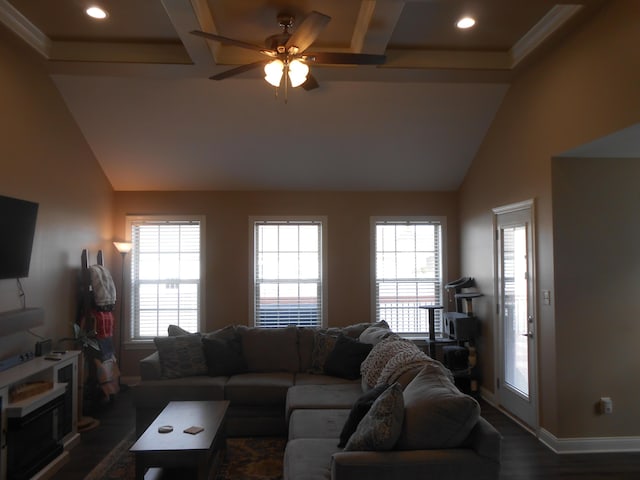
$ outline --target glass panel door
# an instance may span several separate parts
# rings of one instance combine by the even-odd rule
[[[500,405],[533,429],[537,428],[537,406],[535,314],[535,294],[533,202],[530,201],[494,209],[496,230],[496,271],[498,275],[496,286],[497,309],[499,325],[499,337],[498,341],[500,362],[497,381],[497,397]]]

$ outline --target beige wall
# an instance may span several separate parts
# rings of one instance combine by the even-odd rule
[[[249,216],[258,215],[322,215],[328,217],[328,324],[334,327],[371,320],[370,271],[370,217],[380,215],[438,215],[447,217],[448,235],[448,279],[458,276],[458,227],[456,193],[452,192],[434,193],[268,192],[115,192],[114,222],[116,234],[124,236],[125,218],[127,214],[162,214],[171,213],[202,214],[206,216],[206,317],[204,330],[212,330],[232,323],[249,324],[250,250]],[[132,363],[143,354],[128,352],[125,368],[128,372],[136,366]]]
[[[81,250],[87,248],[95,252],[99,247],[105,248],[112,236],[111,210],[112,202],[112,189],[53,83],[43,69],[37,56],[0,26],[0,101],[2,108],[0,116],[0,194],[24,199],[40,203],[29,278],[22,281],[26,294],[27,306],[45,308],[45,325],[32,329],[35,334],[56,340],[71,335],[70,327],[76,316],[77,284]],[[0,359],[33,349],[36,338],[25,331],[0,337]],[[8,311],[21,307],[15,280],[0,280],[0,311]],[[108,260],[112,250],[105,250]]]
[[[562,152],[636,123],[640,121],[640,64],[635,45],[640,44],[640,30],[637,26],[640,3],[633,0],[616,0],[611,2],[590,22],[584,25],[556,51],[521,74],[511,86],[460,190],[461,248],[461,274],[475,276],[485,296],[479,301],[477,310],[483,321],[483,335],[480,346],[484,378],[483,387],[492,393],[495,373],[492,364],[495,349],[492,341],[495,323],[493,289],[492,208],[531,198],[536,200],[537,256],[537,290],[551,290],[552,306],[538,305],[537,319],[541,426],[559,438],[573,437],[640,434],[636,412],[621,407],[615,411],[616,425],[629,424],[627,428],[612,428],[613,417],[594,418],[593,403],[607,392],[633,388],[629,378],[615,378],[600,371],[592,372],[582,368],[570,370],[563,366],[576,356],[590,352],[607,363],[618,358],[618,350],[590,344],[592,328],[598,328],[601,323],[587,324],[569,335],[563,327],[567,313],[555,314],[559,292],[554,276],[565,274],[554,270],[553,225],[551,159]],[[579,300],[590,305],[609,304],[616,300],[608,296],[587,296],[577,291],[579,298],[569,300],[568,306]],[[576,391],[582,398],[576,404]],[[613,371],[621,366],[611,363]]]
[[[637,345],[640,334],[638,291],[640,284],[640,253],[637,248],[640,243],[640,223],[637,216],[640,211],[640,159],[555,159],[552,166],[556,307],[558,345],[563,345],[563,354],[557,368],[559,378],[571,380],[571,393],[565,392],[559,398],[559,411],[583,411],[583,416],[560,415],[558,431],[569,432],[582,431],[585,435],[632,436],[640,433],[640,391],[634,384],[640,362],[640,350]],[[603,395],[613,398],[615,415],[605,417],[593,414],[596,401]]]

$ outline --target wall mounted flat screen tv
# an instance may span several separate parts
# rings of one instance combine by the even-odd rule
[[[38,209],[37,203],[4,196],[0,195],[0,279],[28,277]]]

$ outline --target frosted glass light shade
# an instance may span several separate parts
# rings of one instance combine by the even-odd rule
[[[309,70],[309,66],[299,60],[293,60],[289,65],[288,71],[288,75],[291,82],[292,87],[297,87],[301,85],[306,81]]]
[[[279,87],[283,75],[284,63],[280,60],[277,59],[272,61],[265,65],[264,69],[265,75],[265,80],[269,83],[275,87]]]
[[[113,242],[115,247],[120,253],[125,254],[130,252],[132,248],[132,243],[128,242]]]

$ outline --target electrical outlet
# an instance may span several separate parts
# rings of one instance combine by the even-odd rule
[[[612,414],[613,412],[613,403],[611,398],[609,397],[601,397],[600,402],[600,412],[603,414]]]

